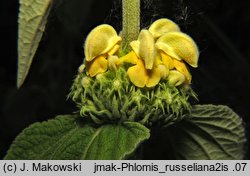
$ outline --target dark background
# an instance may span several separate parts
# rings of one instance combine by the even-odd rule
[[[0,3],[0,40],[1,44],[0,63],[0,158],[3,158],[9,146],[19,132],[32,123],[39,121],[43,121],[54,117],[55,115],[71,113],[76,110],[74,105],[71,101],[66,101],[66,97],[77,69],[83,59],[83,43],[88,32],[94,27],[102,23],[107,23],[113,25],[119,32],[121,29],[121,3],[117,0],[55,0],[55,5],[50,15],[46,30],[35,57],[29,74],[25,83],[18,91],[16,87],[17,52],[17,34],[18,0],[1,0]],[[153,21],[161,17],[166,17],[175,21],[180,25],[182,30],[191,35],[197,43],[201,51],[198,69],[192,69],[193,81],[192,87],[199,96],[199,103],[204,104],[221,104],[228,105],[244,119],[249,139],[250,119],[250,85],[250,52],[249,48],[250,34],[250,6],[247,0],[243,1],[213,0],[192,0],[188,1],[180,0],[146,0],[142,2],[142,27],[146,27]],[[249,147],[245,147],[247,152],[245,158],[250,159],[249,154]]]

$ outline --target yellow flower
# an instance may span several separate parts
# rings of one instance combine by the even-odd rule
[[[198,62],[199,52],[197,46],[191,37],[181,32],[177,24],[176,24],[170,20],[166,19],[159,19],[150,26],[149,30],[155,37],[156,41],[155,46],[162,57],[162,61],[167,68],[174,71],[169,74],[168,79],[169,83],[177,86],[183,83],[190,84],[192,78],[184,62],[188,63],[191,67],[198,67]],[[178,80],[177,82],[172,80]]]
[[[185,34],[181,32],[168,32],[170,33],[166,33],[163,35],[157,40],[155,45],[157,49],[162,51],[174,59],[179,60],[183,60],[193,67],[197,67],[199,54],[197,45],[195,43],[192,38]]]
[[[153,87],[158,84],[160,80],[162,77],[166,77],[167,73],[167,71],[165,67],[161,61],[160,60],[160,56],[156,51],[156,49],[154,43],[154,38],[152,34],[147,30],[142,30],[140,33],[137,41],[134,41],[130,44],[133,50],[133,51],[122,57],[120,59],[118,62],[118,65],[124,62],[133,64],[134,66],[130,67],[127,72],[131,82],[136,86],[139,87]]]
[[[197,67],[198,57],[199,53],[196,45],[192,38],[185,34],[181,32],[177,24],[167,19],[161,19],[156,21],[150,26],[149,30],[142,30],[139,35],[138,40],[130,42],[133,51],[123,57],[118,61],[118,65],[124,62],[130,63],[134,65],[128,69],[127,73],[132,83],[138,87],[153,87],[157,85],[162,78],[167,78],[170,84],[178,86],[184,83],[189,85],[191,82],[191,75],[188,70],[184,62],[187,63],[193,67]]]
[[[98,26],[91,31],[86,40],[84,47],[84,51],[86,59],[85,62],[86,62],[86,66],[87,74],[91,76],[92,77],[96,76],[97,74],[106,72],[108,68],[108,63],[107,59],[108,57],[113,55],[119,48],[120,47],[121,37],[118,36],[117,33],[112,26],[105,24]]]
[[[192,77],[188,70],[188,69],[183,61],[181,61],[174,59],[165,53],[161,51],[160,52],[162,60],[162,61],[167,68],[169,68],[169,70],[175,70],[181,73],[183,76],[178,76],[181,78],[178,78],[184,82],[181,83],[183,83],[190,84],[191,82]],[[170,77],[173,75],[169,75],[168,80],[172,78]],[[184,76],[185,79],[183,80],[182,77]],[[172,83],[174,82],[172,81],[168,81]],[[175,78],[177,75],[178,74],[175,74]],[[172,84],[176,86],[178,85],[174,84]],[[179,73],[178,75],[180,75]]]

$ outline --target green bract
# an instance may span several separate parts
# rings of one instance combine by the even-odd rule
[[[125,69],[122,67],[115,71],[110,70],[93,78],[87,76],[84,72],[80,72],[76,77],[70,92],[69,96],[78,106],[81,116],[87,118],[91,118],[95,123],[100,124],[114,121],[118,122],[127,121],[140,122],[141,124],[150,125],[155,122],[161,122],[159,123],[169,124],[182,119],[182,115],[190,111],[191,107],[189,100],[190,97],[196,97],[195,94],[189,86],[176,87],[169,84],[167,80],[162,82],[153,88],[139,88],[130,82]]]

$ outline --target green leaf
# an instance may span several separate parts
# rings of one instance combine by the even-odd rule
[[[211,159],[215,160],[238,159],[243,159],[244,153],[245,134],[242,119],[234,112],[230,108],[226,106],[218,105],[220,106],[210,105],[194,105],[190,116],[175,126],[172,126],[168,131],[168,136],[173,150],[177,159]]]
[[[74,159],[74,160],[87,159],[123,159],[134,151],[142,141],[149,138],[149,130],[141,124],[134,122],[125,122],[121,124],[109,124],[98,127],[95,127],[88,123],[80,123],[75,116],[69,115],[61,115],[52,120],[47,121],[49,122],[36,123],[27,128],[15,139],[8,152],[5,158],[9,160],[18,159],[32,159],[36,160],[47,159],[65,159],[69,160]]]
[[[52,5],[52,0],[20,0],[20,9],[18,23],[19,23],[18,32],[18,65],[17,86],[19,87],[22,85],[27,75],[32,62],[33,58],[38,47],[40,41],[42,37],[50,10]]]

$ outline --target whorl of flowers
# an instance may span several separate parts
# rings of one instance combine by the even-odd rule
[[[148,29],[141,30],[138,39],[129,43],[130,51],[124,55],[121,46],[122,39],[112,26],[105,24],[98,26],[91,31],[86,40],[84,45],[85,63],[79,67],[79,72],[71,90],[70,97],[78,104],[81,116],[89,117],[97,123],[103,123],[106,121],[123,121],[127,120],[140,122],[144,124],[150,124],[157,121],[161,121],[167,123],[181,119],[182,112],[191,110],[187,99],[191,96],[195,96],[190,87],[192,77],[187,67],[187,64],[193,67],[197,67],[199,54],[198,47],[190,36],[181,32],[177,24],[167,18],[156,20]]]

